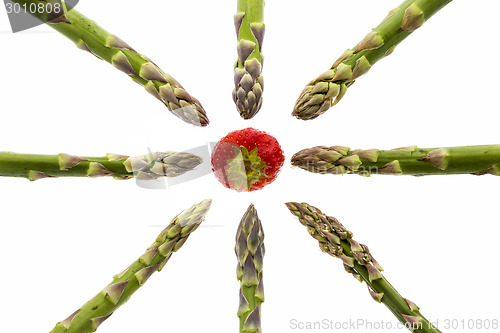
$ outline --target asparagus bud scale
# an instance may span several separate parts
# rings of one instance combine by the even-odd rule
[[[301,150],[292,157],[292,165],[314,173],[327,174],[340,174],[349,173],[367,176],[373,174],[396,175],[412,175],[416,176],[435,175],[467,174],[482,175],[488,174],[500,176],[500,145],[480,145],[478,146],[466,146],[439,148],[419,148],[415,146],[398,148],[391,150],[368,149],[364,150],[353,150],[347,147],[339,146],[319,146]]]
[[[372,256],[367,246],[355,241],[351,232],[346,229],[337,219],[324,214],[317,208],[304,203],[289,202],[285,204],[292,214],[299,218],[300,223],[307,227],[309,234],[319,242],[319,246],[322,251],[342,260],[345,270],[350,273],[358,280],[367,284],[369,293],[376,302],[385,304],[400,322],[404,324],[414,332],[421,333],[440,333],[420,312],[419,307],[409,300],[402,297],[383,275],[381,266]]]
[[[206,200],[193,206],[174,218],[170,223],[159,235],[153,244],[148,248],[146,252],[121,273],[114,276],[113,281],[83,306],[64,320],[58,323],[50,333],[92,333],[122,305],[127,302],[131,295],[141,287],[155,271],[161,271],[172,255],[182,247],[191,233],[196,230],[203,221],[211,205],[211,200]]]
[[[262,72],[263,61],[262,48],[265,30],[265,26],[263,22],[264,10],[264,0],[238,0],[237,8],[238,12],[234,15],[234,20],[238,41],[237,47],[238,59],[235,64],[234,75],[235,88],[233,91],[233,99],[242,118],[246,119],[250,119],[260,110],[262,103],[262,94],[264,87]]]
[[[202,162],[201,157],[188,153],[167,151],[152,153],[136,157],[132,157],[116,154],[108,154],[103,157],[82,157],[63,153],[56,155],[19,154],[10,152],[0,152],[0,176],[15,177],[23,177],[33,181],[44,178],[55,177],[96,177],[111,176],[117,179],[124,179],[135,178],[141,180],[155,179],[159,177],[176,177],[192,170]]]
[[[207,126],[209,122],[205,111],[197,99],[193,97],[183,88],[181,84],[168,74],[164,72],[151,60],[138,52],[118,37],[107,32],[96,23],[74,9],[68,10],[63,0],[52,0],[49,2],[60,4],[62,9],[62,13],[53,17],[44,11],[30,11],[31,14],[45,22],[54,29],[74,42],[78,48],[88,52],[109,63],[130,77],[139,84],[147,91],[159,100],[176,116],[185,122],[198,126]],[[15,2],[28,7],[32,4],[38,5],[43,2],[39,0],[12,0]]]
[[[264,240],[264,235],[260,219],[254,206],[250,205],[240,222],[236,236],[236,245],[235,250],[238,261],[237,272],[237,277],[241,284],[239,296],[240,302],[238,313],[240,321],[239,333],[261,333],[261,318],[260,311],[261,305],[264,301],[264,294],[262,270],[263,268],[263,259],[265,251],[263,240]]]
[[[362,41],[353,48],[346,51],[334,63],[331,68],[307,84],[297,100],[292,115],[300,119],[307,120],[316,118],[338,103],[344,96],[347,90],[358,77],[368,72],[373,65],[382,58],[391,54],[396,46],[413,32],[423,25],[428,19],[452,0],[406,0],[398,7],[390,11],[386,18],[374,29],[364,37]]]

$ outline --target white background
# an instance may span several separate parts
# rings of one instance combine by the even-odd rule
[[[237,332],[238,283],[235,276],[234,234],[240,219],[250,202],[256,205],[266,233],[265,281],[266,301],[262,307],[263,332],[329,332],[333,329],[301,330],[290,328],[290,320],[346,322],[359,319],[396,324],[396,318],[383,306],[372,301],[365,287],[344,272],[340,261],[320,252],[317,243],[287,210],[284,201],[306,201],[338,219],[355,234],[357,241],[367,244],[385,270],[385,275],[402,295],[416,302],[430,320],[438,320],[443,331],[464,332],[469,329],[444,330],[445,319],[500,319],[498,279],[498,192],[500,178],[489,176],[396,177],[322,176],[291,168],[288,159],[300,149],[317,145],[344,145],[354,148],[392,148],[411,145],[430,147],[500,143],[498,136],[499,113],[498,0],[453,1],[351,87],[342,102],[315,121],[303,122],[289,115],[303,86],[326,69],[345,50],[353,46],[384,18],[388,11],[400,3],[396,0],[356,0],[268,1],[266,6],[265,81],[264,104],[259,114],[250,121],[241,120],[231,100],[236,39],[231,15],[236,11],[236,1],[83,1],[76,8],[148,56],[183,84],[204,105],[212,124],[207,128],[195,128],[176,119],[160,103],[111,66],[75,48],[71,42],[44,25],[23,33],[10,34],[6,12],[0,8],[0,59],[2,66],[0,85],[0,149],[22,153],[100,155],[111,152],[133,155],[153,150],[185,150],[220,138],[230,131],[250,126],[269,132],[278,138],[288,158],[279,179],[261,191],[241,194],[223,188],[211,175],[161,191],[139,188],[134,181],[116,181],[112,179],[46,179],[31,183],[25,179],[0,178],[1,319],[3,332],[46,332],[102,289],[118,273],[139,256],[178,212],[206,198],[213,198],[213,205],[204,223],[167,265],[99,328],[99,332]],[[384,331],[359,328],[356,332]]]

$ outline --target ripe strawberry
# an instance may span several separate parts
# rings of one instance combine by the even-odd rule
[[[245,129],[231,132],[219,141],[215,147],[211,157],[212,169],[216,177],[225,187],[233,189],[240,192],[257,190],[274,181],[284,163],[284,154],[277,140],[272,136],[262,131],[251,128]]]

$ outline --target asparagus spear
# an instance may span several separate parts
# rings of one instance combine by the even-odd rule
[[[390,11],[388,15],[378,26],[365,36],[363,40],[353,48],[346,51],[335,61],[331,68],[307,84],[296,103],[292,115],[303,120],[314,119],[325,112],[340,101],[346,93],[348,87],[353,84],[355,79],[368,72],[375,63],[384,57],[392,53],[397,45],[427,21],[433,15],[448,4],[452,0],[406,0],[398,7]]]
[[[233,91],[233,99],[242,118],[246,119],[250,119],[260,110],[262,103],[262,92],[264,87],[263,76],[261,75],[263,63],[262,46],[265,30],[265,26],[263,22],[264,10],[264,0],[238,0],[237,7],[237,12],[234,16],[234,20],[238,42],[237,47],[238,55],[238,59],[235,64],[234,74],[235,88]]]
[[[235,251],[238,260],[237,273],[237,277],[241,284],[239,296],[240,302],[238,313],[240,321],[239,333],[261,333],[260,307],[264,299],[264,293],[262,272],[263,264],[263,258],[265,251],[263,240],[264,236],[262,226],[256,210],[254,206],[250,205],[242,219],[237,230]]]
[[[337,146],[319,146],[302,150],[294,155],[291,161],[292,165],[314,173],[327,174],[342,174],[346,173],[367,176],[374,174],[403,175],[412,175],[416,176],[433,175],[467,174],[482,175],[489,174],[499,176],[500,172],[500,145],[482,145],[478,146],[465,146],[441,148],[428,148],[406,147],[389,150],[370,149],[366,150],[353,150],[347,147]]]
[[[202,162],[201,157],[188,153],[167,151],[152,153],[136,157],[114,154],[108,154],[103,157],[82,157],[62,153],[57,155],[44,155],[20,154],[9,152],[0,152],[0,176],[15,177],[23,177],[33,181],[43,178],[52,177],[91,177],[112,176],[116,179],[127,179],[135,177],[142,180],[155,179],[162,176],[169,177],[179,176],[193,169]]]
[[[29,9],[31,4],[47,3],[54,8],[62,8],[61,14],[48,9],[29,12],[74,42],[78,48],[90,52],[98,58],[106,61],[129,76],[165,105],[172,113],[184,121],[197,126],[206,126],[209,122],[205,112],[199,101],[190,95],[173,77],[159,69],[157,65],[150,60],[146,56],[142,55],[116,36],[109,33],[92,21],[74,9],[68,10],[63,0],[56,0],[42,1],[38,0],[12,0],[22,5],[26,5]],[[57,3],[62,7],[53,7]]]
[[[179,250],[193,231],[200,225],[211,205],[211,200],[206,200],[193,206],[174,218],[171,222],[160,234],[152,245],[131,266],[121,273],[114,276],[113,281],[88,302],[66,319],[58,323],[50,333],[82,333],[93,332],[122,305],[128,300],[133,293],[142,286],[155,271],[161,271],[173,253]]]
[[[312,237],[319,241],[320,249],[324,252],[343,261],[345,270],[361,282],[366,282],[370,294],[375,301],[385,304],[401,323],[414,332],[425,333],[436,333],[440,331],[431,324],[420,312],[418,307],[412,302],[402,297],[381,273],[382,269],[378,263],[373,257],[366,245],[357,243],[353,238],[352,233],[346,229],[338,220],[322,213],[319,209],[304,203],[289,202],[285,204],[292,214],[299,218],[300,222],[305,226]]]

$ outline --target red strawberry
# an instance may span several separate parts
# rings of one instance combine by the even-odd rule
[[[213,171],[216,177],[225,187],[234,189],[240,192],[257,190],[274,181],[284,163],[284,154],[277,140],[272,136],[262,131],[251,128],[245,129],[231,132],[219,141],[213,150],[211,161]]]

